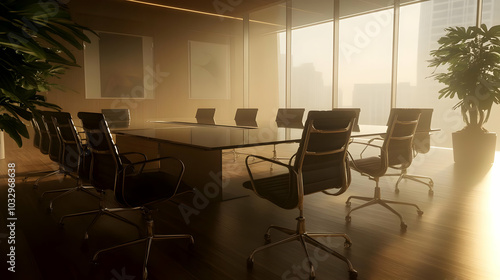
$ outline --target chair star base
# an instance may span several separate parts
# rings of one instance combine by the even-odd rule
[[[96,210],[94,210],[66,215],[61,217],[59,223],[60,225],[64,225],[63,221],[67,218],[80,216],[92,214],[96,214],[92,221],[87,228],[84,237],[85,241],[89,238],[88,233],[93,227],[97,221],[101,216],[106,215],[115,218],[133,226],[137,228],[137,229],[140,234],[140,227],[136,224],[125,218],[114,213],[115,212],[132,211],[137,210],[141,210],[141,207],[129,208],[107,208],[103,206],[102,198],[104,194],[101,193],[101,197],[100,208]]]
[[[347,258],[313,238],[322,237],[341,237],[345,238],[344,247],[349,248],[352,244],[350,238],[344,233],[308,233],[305,229],[305,217],[297,217],[297,229],[295,230],[272,225],[268,229],[264,237],[267,244],[256,249],[251,253],[247,260],[247,268],[252,270],[254,261],[254,254],[260,251],[282,244],[294,241],[300,241],[309,263],[310,269],[310,279],[315,279],[315,271],[309,254],[307,250],[306,243],[308,243],[338,258],[343,261],[348,265],[350,279],[356,279],[358,274],[351,263]],[[270,229],[275,229],[291,236],[281,240],[270,244]]]
[[[407,226],[403,219],[402,215],[392,208],[389,204],[395,204],[412,206],[416,208],[419,216],[423,215],[424,212],[417,205],[412,203],[395,201],[383,199],[381,197],[381,193],[380,188],[378,185],[378,180],[376,180],[377,185],[374,192],[374,197],[351,196],[347,199],[346,204],[347,207],[350,207],[351,204],[350,199],[357,199],[362,200],[367,202],[350,210],[345,218],[346,222],[351,222],[351,213],[356,210],[369,206],[373,205],[378,204],[384,207],[390,211],[394,214],[399,217],[401,230],[404,231],[407,229]]]
[[[146,243],[145,259],[143,265],[143,280],[146,280],[148,276],[147,265],[149,259],[152,242],[155,240],[178,239],[189,239],[190,245],[194,245],[194,238],[189,234],[183,234],[161,235],[154,235],[154,222],[148,210],[144,212],[147,218],[146,225],[147,223],[147,235],[146,237],[135,240],[118,245],[97,251],[94,255],[92,261],[95,264],[100,254],[113,250],[133,245],[144,242]]]

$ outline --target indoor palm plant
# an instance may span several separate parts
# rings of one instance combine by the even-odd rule
[[[22,137],[29,137],[28,130],[22,120],[30,121],[39,106],[55,109],[60,109],[57,105],[46,102],[44,95],[38,94],[47,91],[52,85],[50,80],[63,74],[66,67],[77,66],[75,58],[69,48],[83,49],[83,41],[89,42],[88,37],[82,32],[88,29],[73,22],[66,6],[57,1],[23,0],[5,0],[0,3],[0,130],[4,131],[22,147]]]
[[[493,161],[496,141],[496,134],[488,132],[483,126],[490,116],[492,105],[500,103],[500,26],[494,26],[488,29],[484,24],[480,26],[462,27],[451,27],[446,29],[447,33],[438,40],[439,48],[430,52],[432,57],[429,66],[434,67],[444,66],[448,70],[443,73],[436,73],[432,75],[435,79],[446,86],[439,91],[439,98],[458,98],[459,102],[455,105],[454,109],[460,108],[466,126],[460,131],[453,133],[453,141],[455,162],[470,161],[477,159]]]

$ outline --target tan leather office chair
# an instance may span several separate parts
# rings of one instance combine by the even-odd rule
[[[431,122],[433,110],[432,108],[420,108],[421,113],[418,125],[415,134],[413,142],[413,155],[414,157],[420,154],[424,154],[430,151],[430,138]],[[396,166],[389,166],[393,168],[401,170],[399,174],[390,174],[390,175],[399,177],[396,183],[395,188],[396,193],[399,193],[399,184],[403,179],[407,179],[427,185],[429,189],[429,195],[434,193],[433,187],[434,183],[431,177],[422,175],[407,174],[407,167],[403,166],[402,167]]]
[[[255,127],[257,127],[257,123],[256,118],[258,112],[258,108],[237,108],[234,119],[236,126]],[[231,153],[233,156],[233,161],[235,162],[239,154],[243,154],[245,153],[240,153],[236,151],[237,150],[233,148],[231,151],[226,153]]]
[[[272,225],[268,229],[265,235],[266,242],[270,242],[270,229],[275,229],[291,236],[279,241],[268,244],[254,250],[248,258],[247,263],[249,269],[253,268],[254,256],[257,252],[288,242],[299,241],[305,252],[310,266],[310,279],[314,279],[315,273],[313,265],[306,247],[306,242],[342,260],[347,264],[350,277],[356,279],[357,273],[349,260],[344,256],[316,240],[315,237],[340,237],[345,239],[345,247],[351,247],[351,241],[345,233],[311,233],[306,231],[303,207],[304,196],[310,194],[326,190],[337,189],[335,195],[339,195],[347,189],[351,180],[347,156],[347,150],[353,123],[356,115],[355,111],[309,111],[297,153],[287,164],[257,155],[251,155],[246,158],[246,166],[251,180],[246,182],[242,185],[248,189],[252,190],[259,196],[284,209],[299,209],[296,229],[289,229]],[[269,177],[257,178],[252,171],[252,166],[262,162],[269,162],[286,168],[289,172]],[[250,158],[256,158],[260,161],[250,162]]]
[[[215,123],[214,117],[216,109],[214,108],[198,108],[195,116],[197,123],[204,124],[215,124]]]
[[[394,214],[399,217],[401,230],[406,230],[407,226],[402,217],[398,212],[388,204],[410,205],[416,208],[418,215],[422,215],[423,211],[415,203],[402,202],[382,199],[379,184],[379,178],[385,176],[389,166],[400,166],[401,169],[407,168],[411,164],[413,157],[413,141],[421,110],[419,109],[399,109],[393,111],[393,116],[387,129],[382,146],[378,146],[371,143],[358,143],[381,149],[379,156],[374,156],[352,160],[350,163],[351,168],[366,176],[376,183],[373,197],[351,196],[347,199],[346,204],[349,208],[351,205],[351,199],[356,199],[366,201],[366,203],[351,209],[345,217],[347,223],[351,222],[351,214],[352,212],[365,207],[378,204],[389,210]]]

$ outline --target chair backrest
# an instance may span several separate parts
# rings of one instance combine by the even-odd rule
[[[303,193],[307,194],[334,188],[339,189],[338,194],[344,192],[348,187],[350,183],[350,171],[347,159],[347,150],[353,125],[357,114],[355,110],[334,110],[328,111],[310,111],[308,114],[300,143],[296,155],[294,166],[295,171],[299,174],[302,174],[303,182]]]
[[[34,116],[31,120],[31,123],[33,127],[34,133],[33,140],[33,144],[35,148],[40,149],[41,139],[40,133],[40,129],[37,121]]]
[[[47,129],[42,118],[42,112],[40,111],[35,111],[37,112],[33,112],[33,117],[32,122],[36,132],[37,128],[39,133],[40,138],[38,141],[39,143],[38,149],[43,153],[41,154],[48,154],[50,146],[50,140]]]
[[[303,117],[305,110],[304,108],[279,108],[277,112],[276,121],[277,127],[294,128],[302,128],[303,126]]]
[[[413,148],[415,152],[420,153],[425,153],[429,152],[430,148],[430,134],[432,117],[433,109],[431,108],[422,108],[420,117],[418,125],[416,131],[413,143]]]
[[[413,158],[413,143],[414,137],[421,113],[421,109],[411,108],[393,108],[390,115],[390,119],[382,148],[381,156],[383,165],[380,171],[383,175],[386,171],[388,166],[400,166],[404,168],[410,166]]]
[[[109,127],[114,128],[125,128],[130,126],[131,117],[130,114],[130,110],[128,109],[101,109],[102,114],[104,115]]]
[[[103,114],[97,113],[79,112],[77,117],[81,119],[86,136],[87,147],[91,153],[92,158],[91,161],[90,183],[96,188],[100,190],[113,190],[118,183],[121,177],[119,174],[123,169],[123,165],[117,148],[114,142],[106,120]]]
[[[236,125],[243,126],[257,126],[256,118],[258,110],[257,108],[238,108],[236,111],[234,121],[235,119]]]
[[[51,160],[60,164],[61,164],[61,160],[62,146],[57,133],[57,130],[53,122],[52,117],[54,112],[50,111],[42,111],[42,119],[49,137],[49,149],[48,153]]]
[[[78,173],[79,177],[83,179],[88,179],[89,173],[89,165],[90,159],[85,157],[85,154],[81,139],[76,129],[70,113],[66,112],[55,112],[51,114],[53,122],[57,130],[58,136],[62,144],[62,149],[61,162],[62,166],[66,171]]]
[[[216,108],[198,108],[196,113],[195,117],[198,123],[209,124],[213,124],[215,123],[214,118]]]

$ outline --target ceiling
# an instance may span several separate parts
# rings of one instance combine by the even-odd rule
[[[183,0],[141,0],[147,2],[168,6],[199,11],[216,14],[231,15],[241,15],[248,11],[250,11],[274,4],[284,2],[283,0],[189,0],[191,1]]]

